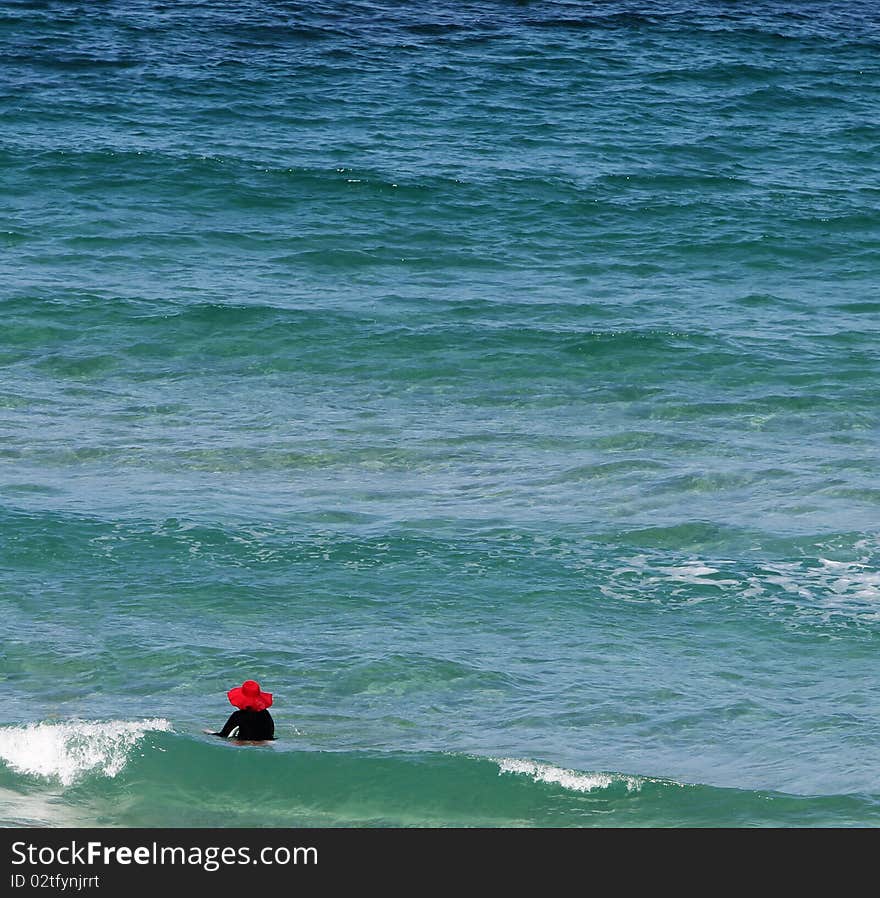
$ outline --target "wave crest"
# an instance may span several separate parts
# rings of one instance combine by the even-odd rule
[[[17,773],[57,780],[64,786],[69,786],[92,772],[112,779],[124,768],[131,751],[149,731],[171,731],[170,721],[158,718],[139,721],[67,721],[59,723],[40,723],[17,726],[0,727],[0,760]]]
[[[598,773],[584,773],[529,760],[511,759],[492,759],[500,766],[499,774],[508,773],[527,775],[535,781],[560,786],[569,791],[586,792],[607,788],[617,783],[624,784],[628,792],[639,791],[644,781],[641,777]]]

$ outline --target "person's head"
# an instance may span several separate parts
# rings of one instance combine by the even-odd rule
[[[228,691],[227,695],[231,704],[241,710],[263,711],[272,705],[273,698],[271,693],[261,691],[259,683],[253,680],[247,680],[239,687],[235,687]]]

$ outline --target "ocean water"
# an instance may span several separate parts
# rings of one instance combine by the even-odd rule
[[[880,12],[873,2],[332,2],[8,0],[0,11],[0,600],[5,625],[0,647],[0,824],[131,826],[468,825],[514,826],[877,825],[880,821],[880,345]],[[278,741],[269,747],[235,747],[200,733],[227,718],[226,690],[252,676],[274,694]]]

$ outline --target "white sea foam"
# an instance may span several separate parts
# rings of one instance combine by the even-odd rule
[[[90,772],[113,778],[123,769],[131,751],[149,731],[171,731],[171,724],[165,719],[150,719],[139,721],[69,721],[0,727],[0,759],[15,772],[56,780],[66,787]]]
[[[765,563],[761,575],[749,577],[749,595],[760,595],[768,584],[776,588],[779,593],[770,600],[781,601],[795,601],[823,616],[840,615],[863,617],[874,617],[880,607],[880,574],[875,563],[840,561],[818,558],[818,565],[809,565],[798,562]]]
[[[739,599],[758,599],[763,610],[784,606],[801,618],[816,618],[824,621],[861,619],[871,621],[880,619],[880,540],[874,537],[857,541],[852,547],[860,557],[840,561],[828,555],[849,547],[832,544],[810,547],[811,552],[818,548],[821,555],[811,558],[748,561],[740,563],[727,558],[690,558],[673,563],[647,555],[622,558],[621,565],[609,574],[599,589],[611,599],[629,601],[673,601],[692,604],[732,594]]]
[[[629,791],[639,791],[643,782],[643,778],[603,773],[585,773],[528,760],[512,759],[493,759],[500,767],[499,775],[506,773],[525,775],[531,777],[534,781],[557,785],[569,790],[579,792],[589,792],[599,789],[604,789],[616,783],[623,783]]]

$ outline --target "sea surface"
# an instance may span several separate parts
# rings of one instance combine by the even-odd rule
[[[8,0],[0,10],[0,676],[0,824],[194,826],[790,826],[880,825],[880,6],[873,2],[684,2],[293,2],[241,0],[64,2]],[[273,693],[278,740],[269,747],[234,746],[207,735],[232,712],[224,693],[250,677]]]

